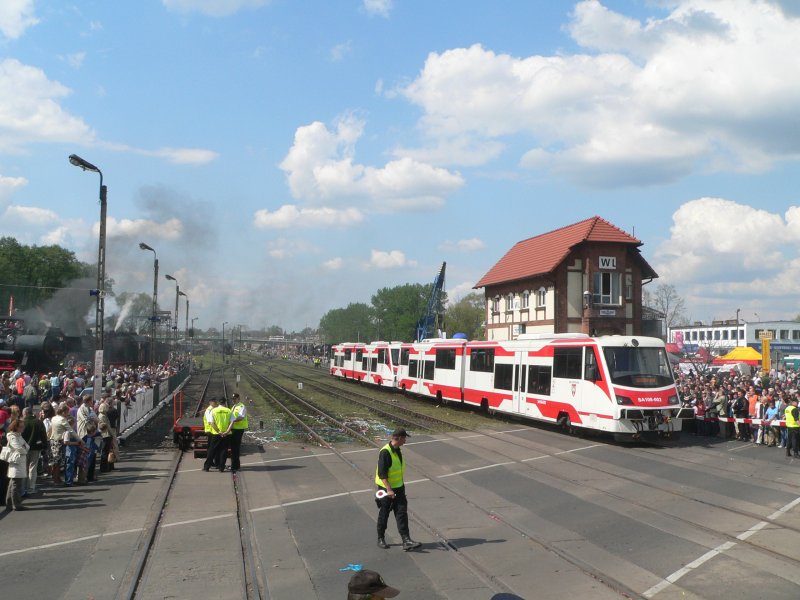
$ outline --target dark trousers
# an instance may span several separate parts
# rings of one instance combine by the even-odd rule
[[[208,439],[207,454],[203,469],[207,470],[216,466],[216,461],[220,438],[221,436],[209,433],[207,436]]]
[[[786,449],[786,455],[790,457],[793,453],[796,457],[799,451],[798,447],[800,444],[800,428],[794,427],[795,428],[787,427],[788,435]]]
[[[230,447],[231,439],[230,435],[221,436],[217,436],[219,439],[216,450],[215,465],[221,472],[224,471],[227,460],[228,450]]]
[[[232,429],[231,432],[230,444],[231,452],[231,466],[232,470],[240,470],[240,454],[243,435],[245,430],[243,429]]]
[[[407,502],[404,487],[394,488],[395,495],[394,498],[386,497],[376,501],[379,509],[377,528],[378,537],[384,537],[387,526],[390,512],[394,512],[398,530],[402,538],[406,538],[410,536],[408,523]]]

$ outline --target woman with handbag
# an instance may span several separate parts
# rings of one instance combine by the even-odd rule
[[[27,475],[27,455],[29,448],[22,435],[24,424],[20,419],[13,419],[7,430],[7,446],[3,449],[8,463],[8,487],[5,499],[7,509],[18,510],[26,510],[26,507],[22,506],[22,499],[21,492],[24,486],[24,481]]]
[[[51,420],[51,424],[49,436],[50,450],[50,465],[53,485],[62,483],[61,475],[65,457],[63,438],[65,432],[71,428],[67,418],[69,414],[69,408],[67,404],[62,402],[58,407],[55,415]]]
[[[114,469],[114,464],[116,461],[117,449],[116,436],[109,416],[110,407],[107,402],[102,402],[98,409],[98,424],[99,430],[102,436],[102,446],[100,450],[100,473],[107,472]]]

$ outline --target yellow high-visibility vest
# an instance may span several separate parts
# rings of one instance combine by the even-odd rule
[[[404,484],[404,470],[405,462],[401,461],[396,451],[389,442],[380,450],[388,450],[392,458],[392,462],[387,474],[389,485],[392,489],[402,487]],[[375,483],[382,488],[384,484],[380,478],[378,472],[378,467],[376,466]]]
[[[233,422],[232,429],[248,429],[248,419],[246,409],[243,403],[239,402],[232,407],[231,412],[231,420],[235,417],[242,416],[240,420]]]

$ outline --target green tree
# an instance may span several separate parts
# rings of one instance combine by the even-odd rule
[[[486,316],[485,301],[483,294],[475,292],[466,296],[448,307],[445,314],[448,334],[452,337],[454,333],[465,333],[470,340],[482,340],[485,336],[485,320]]]
[[[96,269],[78,261],[73,253],[56,245],[46,246],[27,246],[19,244],[16,239],[3,236],[0,240],[0,307],[8,306],[10,297],[13,296],[15,308],[23,310],[39,306],[54,295],[57,290],[68,286],[69,282],[80,277],[88,277]]]
[[[373,307],[377,329],[376,333],[381,339],[389,341],[414,341],[417,323],[425,312],[430,295],[432,286],[420,284],[406,284],[390,288],[381,288],[371,299]]]
[[[376,332],[373,311],[371,307],[363,303],[351,303],[346,308],[334,309],[327,312],[320,320],[319,328],[325,343],[334,344],[343,342],[368,341],[374,340]]]

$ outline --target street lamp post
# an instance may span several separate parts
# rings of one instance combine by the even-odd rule
[[[182,291],[178,293],[186,298],[185,324],[185,338],[189,337],[188,336],[189,330],[189,300],[188,295]]]
[[[197,318],[199,317],[195,317],[191,319],[191,326],[190,347],[190,352],[193,358],[193,351],[194,329],[194,322],[199,319]],[[187,314],[188,312],[188,306],[187,308]]]
[[[740,338],[741,336],[739,324],[739,318],[740,310],[741,309],[737,308],[736,313],[736,347],[738,348],[740,344],[739,343]]]
[[[225,332],[225,325],[229,322],[223,322],[222,327],[222,358],[223,366],[225,363]]]
[[[98,173],[100,177],[99,199],[100,203],[100,215],[97,276],[97,291],[95,332],[96,346],[94,377],[94,399],[96,403],[100,401],[100,393],[102,386],[102,375],[104,330],[105,265],[106,227],[107,199],[107,188],[103,183],[103,174],[99,168],[85,160],[75,154],[71,154],[68,158],[71,164],[84,170]]]
[[[175,309],[175,316],[173,329],[174,331],[174,337],[175,349],[177,352],[177,335],[178,327],[179,305],[179,300],[180,290],[178,280],[172,276],[166,273],[165,278],[168,280],[174,281],[176,284]]]
[[[159,265],[156,251],[150,246],[140,241],[139,247],[143,250],[153,251],[154,257],[154,269],[153,290],[152,305],[151,328],[151,343],[150,362],[155,363],[156,345],[156,327],[157,311],[158,275]]]

